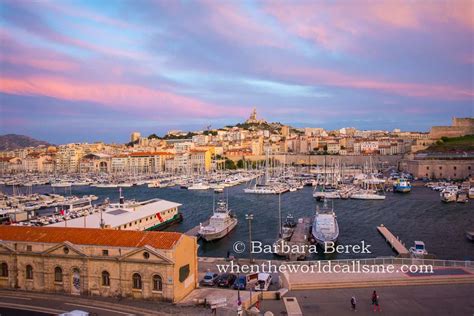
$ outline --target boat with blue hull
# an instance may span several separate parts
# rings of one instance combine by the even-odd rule
[[[393,190],[394,192],[407,193],[411,191],[412,187],[410,182],[406,179],[398,179],[393,185]]]

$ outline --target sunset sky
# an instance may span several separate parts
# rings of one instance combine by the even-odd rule
[[[210,124],[217,127],[244,121],[255,106],[262,118],[298,126],[316,126],[331,129],[351,126],[361,129],[429,130],[431,125],[448,125],[453,116],[464,117],[474,116],[474,1],[193,1],[111,1],[10,1],[0,0],[0,134],[13,133],[24,134],[54,143],[97,140],[126,142],[132,131],[163,134],[170,129],[197,130]]]

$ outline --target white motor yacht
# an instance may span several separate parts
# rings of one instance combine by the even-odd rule
[[[209,224],[205,226],[201,225],[200,229],[198,234],[206,241],[210,241],[219,239],[225,236],[237,226],[238,220],[231,213],[226,202],[223,200],[218,200],[217,204],[209,221]]]
[[[383,200],[386,198],[385,195],[381,195],[376,193],[376,191],[368,190],[362,190],[351,194],[350,197],[351,199],[368,200]]]
[[[320,211],[319,206],[314,217],[312,228],[312,234],[314,241],[323,246],[329,242],[336,242],[338,238],[339,234],[339,228],[335,212],[327,207],[327,200],[324,200],[324,206]]]

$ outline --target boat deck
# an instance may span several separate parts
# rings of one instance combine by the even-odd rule
[[[382,225],[377,227],[378,230],[395,251],[402,257],[410,257],[410,254],[408,250],[397,237],[395,237],[389,229],[382,224]]]
[[[200,225],[197,225],[183,234],[194,237],[198,237],[198,234],[200,229]],[[205,226],[209,225],[209,219],[202,223],[203,226]]]

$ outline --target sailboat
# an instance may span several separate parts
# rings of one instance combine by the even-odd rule
[[[288,227],[286,228],[282,225],[281,210],[281,194],[279,194],[279,208],[278,206],[279,214],[279,234],[277,239],[273,244],[274,255],[285,257],[289,254],[284,252],[284,245],[289,241],[292,235],[294,230],[294,226],[296,226],[296,222],[295,224],[292,228]]]

